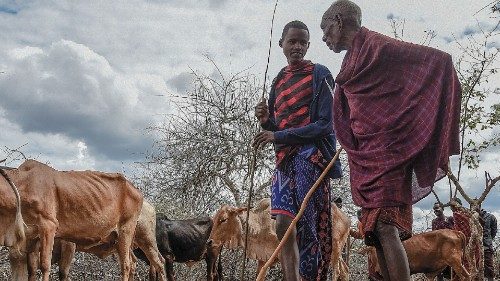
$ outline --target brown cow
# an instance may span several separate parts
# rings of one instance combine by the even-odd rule
[[[149,262],[151,272],[159,272],[161,276],[161,280],[165,280],[165,276],[164,265],[165,261],[158,250],[155,233],[156,225],[156,213],[154,207],[148,202],[144,200],[138,222],[136,228],[133,243],[133,248],[140,248],[145,255]],[[54,245],[52,259],[52,264],[57,263],[59,266],[59,277],[61,281],[69,280],[69,272],[72,260],[76,250],[93,254],[103,259],[116,252],[115,248],[104,245],[96,246],[89,249],[84,249],[78,246],[74,243],[58,239],[56,239]],[[28,262],[28,273],[30,281],[36,280],[36,271],[39,267],[39,242],[36,249],[29,255]],[[131,258],[136,259],[132,255]]]
[[[17,188],[13,182],[9,178],[6,172],[0,167],[0,172],[2,175],[0,179],[0,246],[4,246],[11,247],[19,254],[21,250],[24,250],[25,238],[24,219],[23,221],[21,210],[21,199]]]
[[[249,229],[247,251],[247,257],[258,261],[258,272],[271,256],[278,245],[279,241],[275,232],[275,220],[272,220],[270,214],[270,199],[266,198],[259,201],[253,209],[249,213]],[[214,217],[214,225],[210,236],[210,240],[215,247],[223,245],[229,248],[244,247],[244,238],[243,224],[246,218],[246,208],[240,208],[224,205],[217,212]],[[341,280],[348,280],[348,276],[346,271],[339,268],[347,269],[343,262],[340,253],[347,240],[350,223],[350,219],[334,204],[332,204],[333,236],[332,264],[334,268],[334,272],[342,272]]]
[[[458,231],[446,229],[439,230],[418,234],[404,241],[403,245],[407,253],[411,274],[424,273],[429,280],[435,280],[433,279],[449,265],[461,280],[470,280],[469,274],[462,264],[466,242],[464,234]],[[372,259],[375,270],[381,275],[376,252],[375,247],[368,247],[366,251],[369,259]]]
[[[32,160],[27,160],[17,169],[6,171],[9,178],[17,185],[21,200],[23,218],[28,226],[27,241],[34,245],[33,241],[40,241],[40,256],[43,281],[49,281],[49,276],[54,238],[58,238],[75,243],[84,249],[89,249],[101,245],[116,245],[121,265],[122,280],[127,281],[130,277],[131,263],[130,250],[143,199],[141,192],[136,188],[119,173],[105,173],[93,171],[58,171],[42,163]],[[27,247],[28,252],[33,251]]]

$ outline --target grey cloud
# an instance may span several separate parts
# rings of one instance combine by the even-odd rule
[[[0,0],[0,13],[5,13],[9,14],[16,15],[24,8],[28,6],[33,2],[32,0],[22,1],[4,0]]]
[[[0,13],[14,14],[12,15],[14,15],[18,13],[18,10],[8,7],[4,6],[0,6]]]
[[[484,32],[483,31],[487,32],[496,28],[496,23],[487,22],[481,21],[482,22],[478,22],[476,25],[470,26],[466,26],[460,33],[460,38],[473,35],[480,33]]]
[[[121,76],[112,69],[105,59],[86,47],[69,41],[59,41],[46,50],[26,49],[18,50],[12,54],[8,72],[0,77],[0,95],[5,115],[10,121],[19,125],[24,132],[47,134],[62,134],[74,139],[84,140],[91,152],[97,155],[104,155],[112,159],[128,159],[134,153],[143,151],[153,140],[141,133],[151,122],[138,98],[138,91],[134,83]]]
[[[213,9],[219,8],[223,6],[227,3],[227,0],[209,0],[209,7]]]
[[[184,72],[175,76],[167,81],[167,83],[173,87],[181,94],[185,93],[186,92],[192,88],[193,80],[193,73]]]
[[[225,27],[225,33],[227,38],[231,40],[232,44],[236,47],[236,45],[241,53],[245,51],[250,50],[256,46],[256,42],[252,41],[248,35],[251,33],[248,26],[243,26],[232,24],[230,24]]]
[[[488,42],[486,46],[488,48],[495,48],[499,49],[500,47],[500,42],[496,41],[492,41],[494,42]]]
[[[455,39],[451,37],[447,36],[443,36],[445,37],[441,37],[446,43],[450,43],[454,41],[455,41]]]
[[[467,36],[472,35],[476,33],[480,32],[479,28],[475,27],[471,27],[469,26],[465,28],[461,33],[462,36]]]
[[[396,19],[400,18],[399,17],[394,15],[393,13],[388,13],[390,14],[387,14],[386,18],[389,20]]]

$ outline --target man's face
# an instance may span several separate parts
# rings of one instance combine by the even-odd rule
[[[443,211],[441,207],[436,205],[433,208],[434,212],[436,216],[441,216],[443,213]]]
[[[309,34],[307,30],[295,28],[289,28],[285,36],[280,43],[284,54],[287,59],[289,65],[293,65],[301,62],[306,54],[309,47]]]
[[[330,49],[336,53],[338,53],[344,50],[341,45],[341,30],[338,17],[334,17],[332,18],[324,18],[322,21],[321,26],[323,33],[322,39]]]

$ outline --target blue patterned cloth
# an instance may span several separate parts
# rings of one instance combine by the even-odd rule
[[[328,271],[332,247],[331,244],[331,220],[330,187],[328,178],[320,184],[310,200],[303,215],[297,224],[297,242],[299,250],[300,259],[299,264],[299,270],[302,280],[326,280]],[[271,202],[271,214],[274,218],[277,215],[283,215],[294,218],[298,212],[303,201],[307,193],[319,177],[322,171],[319,167],[311,162],[310,159],[317,151],[314,146],[304,146],[297,154],[291,157],[276,170],[273,178]]]

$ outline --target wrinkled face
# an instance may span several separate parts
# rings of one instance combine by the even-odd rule
[[[306,54],[309,47],[309,33],[307,30],[296,28],[289,28],[284,38],[280,42],[280,47],[282,47],[284,55],[287,59],[289,65],[293,65],[301,62]]]
[[[242,236],[242,226],[240,221],[238,215],[246,210],[246,208],[237,208],[225,205],[218,211],[214,217],[213,222],[213,227],[210,236],[209,240],[211,240],[213,245],[216,247],[223,244],[227,247],[231,248],[235,248],[241,244]]]
[[[330,49],[336,53],[338,53],[346,49],[342,47],[341,39],[342,37],[341,32],[340,19],[336,17],[324,17],[321,24],[321,28],[323,32],[323,36],[322,39]]]

